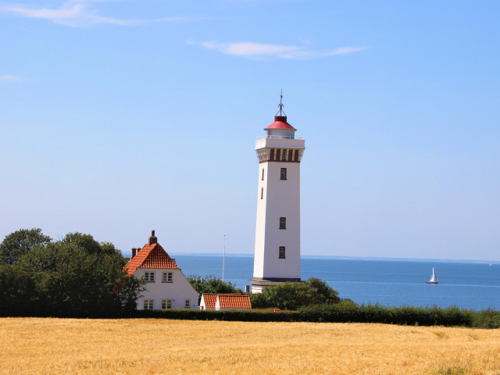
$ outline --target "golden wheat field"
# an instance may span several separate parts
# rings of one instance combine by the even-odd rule
[[[500,330],[478,330],[462,328],[422,327],[368,324],[262,323],[141,319],[133,320],[97,320],[18,318],[0,319],[0,373],[15,374],[263,374],[500,374]]]

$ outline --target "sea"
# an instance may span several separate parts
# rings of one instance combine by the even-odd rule
[[[348,298],[359,304],[378,304],[388,306],[435,306],[444,307],[455,306],[474,310],[491,309],[500,310],[500,263],[465,263],[445,262],[341,259],[324,259],[302,258],[301,263],[301,276],[303,280],[313,277],[324,280],[333,288],[338,291],[341,298]],[[213,276],[222,277],[223,256],[189,255],[176,254],[175,258],[184,275]],[[245,285],[249,285],[248,280],[252,278],[253,270],[253,256],[225,256],[224,279],[244,290]],[[433,266],[439,281],[437,285],[425,284],[430,279]]]

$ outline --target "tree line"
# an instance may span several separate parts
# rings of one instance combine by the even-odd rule
[[[126,316],[136,309],[136,301],[144,290],[144,282],[134,276],[127,275],[123,268],[128,261],[111,242],[98,242],[89,234],[69,233],[61,239],[56,241],[42,233],[41,229],[22,229],[7,235],[0,245],[0,316],[46,316],[69,317],[113,317]]]
[[[247,293],[250,297],[252,308],[277,308],[285,310],[296,310],[302,307],[323,304],[329,305],[338,303],[342,301],[337,291],[330,287],[325,281],[315,278],[311,278],[303,282],[286,282],[266,289],[261,293],[255,294],[251,293]],[[212,275],[204,277],[194,275],[190,275],[188,279],[194,289],[200,293],[200,299],[202,293],[214,293],[212,294],[227,293],[244,294],[242,290],[236,287],[233,283],[224,281]]]

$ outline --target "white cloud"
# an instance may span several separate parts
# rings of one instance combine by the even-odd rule
[[[265,44],[248,42],[238,43],[218,43],[214,41],[209,42],[199,43],[204,47],[217,50],[225,54],[240,56],[263,56],[261,55],[280,56],[296,52],[298,48],[293,46],[289,46]]]
[[[322,57],[343,55],[361,51],[365,49],[364,47],[343,47],[324,51],[306,50],[301,46],[291,46],[272,44],[255,43],[251,42],[229,43],[221,43],[214,41],[200,43],[188,42],[190,44],[197,44],[209,49],[213,49],[225,54],[246,57],[275,57],[283,59],[312,59]]]
[[[64,2],[59,8],[37,8],[14,4],[0,5],[0,13],[16,15],[22,17],[43,19],[51,21],[55,23],[73,27],[87,27],[96,24],[110,24],[126,26],[134,26],[154,22],[178,21],[185,20],[184,18],[165,18],[145,20],[126,20],[101,16],[97,14],[97,10],[88,7],[88,2],[99,2],[101,1],[83,0],[71,0]]]
[[[21,77],[13,75],[0,75],[0,82],[20,82],[24,80]]]

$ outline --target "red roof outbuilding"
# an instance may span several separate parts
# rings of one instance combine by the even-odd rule
[[[205,304],[206,308],[215,308],[217,298],[217,294],[215,294],[203,293],[202,297],[203,297]]]
[[[251,303],[249,295],[229,294],[219,294],[218,297],[219,301],[219,305],[221,309],[251,309]]]

